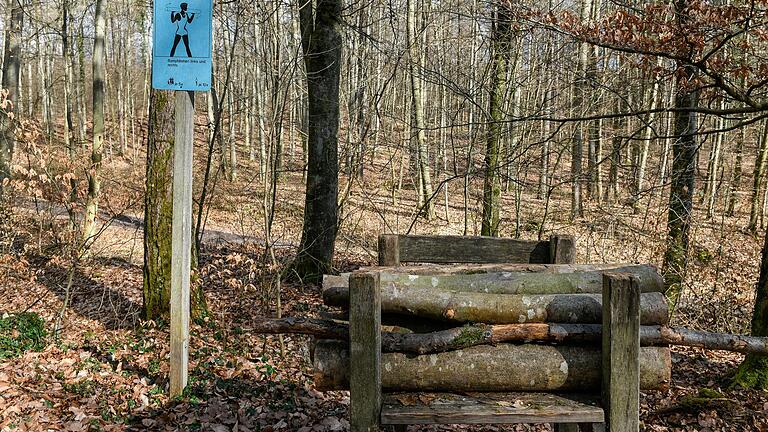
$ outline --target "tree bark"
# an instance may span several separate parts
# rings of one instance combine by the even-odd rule
[[[670,302],[670,308],[674,309],[681,293],[686,269],[689,244],[689,234],[692,218],[693,197],[695,184],[695,173],[698,151],[696,139],[697,125],[697,117],[695,111],[684,111],[698,106],[698,89],[691,88],[696,76],[696,70],[693,66],[678,64],[684,74],[678,76],[678,83],[674,106],[682,111],[675,111],[674,118],[673,162],[671,174],[671,184],[668,205],[668,234],[663,266],[663,272],[667,296]],[[683,27],[688,18],[687,0],[675,0],[676,21]]]
[[[759,148],[755,163],[753,174],[753,182],[751,199],[750,204],[750,215],[747,230],[753,233],[757,231],[761,193],[760,189],[763,182],[765,167],[768,162],[768,120],[763,120],[763,131],[759,140]]]
[[[768,235],[766,235],[762,251],[762,255],[759,279],[755,289],[756,294],[752,320],[751,325],[751,335],[764,338],[768,337]],[[759,389],[768,390],[768,353],[763,352],[761,353],[752,353],[747,356],[739,367],[734,378],[733,384],[746,388]]]
[[[416,356],[400,353],[382,353],[382,386],[384,390],[428,391],[587,391],[600,389],[601,378],[600,347],[553,346],[500,344],[496,346],[479,346],[442,353]],[[314,350],[315,387],[321,391],[349,389],[349,354],[346,342],[319,340]],[[671,381],[671,361],[669,349],[660,347],[645,347],[640,350],[640,388],[647,390],[665,388]]]
[[[572,136],[571,157],[571,179],[572,185],[571,208],[571,221],[583,216],[582,195],[582,164],[585,136],[583,122],[577,122]],[[577,51],[578,66],[573,86],[572,111],[574,116],[579,117],[585,112],[584,105],[588,82],[587,69],[590,46],[585,42],[579,42]],[[591,14],[591,0],[582,0],[580,13],[582,22],[588,22]]]
[[[430,220],[434,218],[434,202],[432,198],[433,193],[428,158],[428,150],[424,125],[423,98],[421,77],[416,73],[421,61],[422,55],[416,41],[416,9],[415,0],[407,0],[407,22],[406,41],[409,57],[409,70],[411,86],[411,141],[415,141],[417,157],[418,181],[417,189],[422,191],[421,195],[423,199],[418,203],[423,207],[425,217]]]
[[[663,279],[651,265],[590,265],[520,266],[503,266],[498,270],[484,273],[458,274],[433,274],[425,275],[389,272],[381,272],[381,283],[403,290],[414,288],[435,288],[454,291],[496,294],[557,294],[602,293],[602,276],[605,271],[629,273],[637,278],[642,292],[664,292]],[[325,276],[323,283],[324,288],[323,296],[327,305],[344,306],[348,301],[348,272],[338,276]]]
[[[93,56],[92,64],[93,72],[93,139],[90,160],[91,165],[87,174],[88,184],[88,193],[83,230],[83,246],[86,250],[94,238],[98,211],[100,188],[100,175],[104,136],[104,103],[105,61],[105,24],[103,0],[96,0],[94,20],[95,26]]]
[[[23,9],[20,0],[8,0],[8,8],[10,12],[10,21],[5,32],[2,84],[0,87],[8,91],[7,97],[15,106],[18,98],[18,88],[21,63],[21,41],[23,22]],[[0,114],[0,197],[4,188],[4,180],[11,177],[11,164],[16,140],[15,135],[16,124],[18,120],[14,117],[6,114],[18,112],[14,106]]]
[[[392,326],[382,326],[382,352],[395,352],[412,353],[421,355],[455,350],[481,345],[495,345],[501,343],[527,343],[534,342],[576,345],[582,346],[592,344],[597,345],[601,343],[602,328],[601,324],[580,324],[526,323],[524,324],[502,324],[496,325],[474,324],[423,333],[409,333],[398,327],[393,331],[384,331]],[[768,355],[768,337],[748,336],[691,330],[685,328],[651,325],[640,327],[640,341],[642,346],[658,346],[675,345],[752,354]],[[349,340],[348,324],[332,320],[295,317],[257,321],[247,330],[261,334],[301,334],[310,335],[320,339]]]
[[[69,0],[62,1],[62,25],[61,30],[64,77],[63,89],[65,114],[64,123],[64,143],[72,157],[74,150],[73,146],[74,136],[74,129],[72,117],[72,90],[73,74],[71,57],[72,57],[69,39],[69,25],[70,17]]]
[[[494,294],[471,292],[459,292],[438,288],[419,288],[411,287],[404,289],[388,284],[383,284],[381,290],[383,312],[457,322],[478,322],[503,324],[510,323],[554,322],[559,323],[600,323],[602,315],[601,294]],[[646,324],[666,324],[669,318],[667,305],[662,293],[655,292],[641,294],[641,323]],[[336,298],[344,298],[340,295]]]
[[[172,180],[174,136],[174,101],[172,92],[155,90],[150,92],[150,114],[148,128],[146,178],[145,211],[143,283],[143,317],[148,320],[159,318],[167,314],[170,307],[171,262]]]
[[[331,267],[338,225],[338,135],[339,113],[339,85],[342,44],[341,35],[341,14],[342,6],[340,0],[317,0],[300,3],[300,17],[302,44],[307,80],[308,120],[308,166],[303,229],[298,254],[291,268],[304,281],[318,281]]]
[[[481,234],[485,236],[498,236],[499,232],[501,187],[499,176],[499,161],[501,154],[502,136],[505,126],[502,122],[505,116],[503,111],[504,105],[504,100],[507,90],[507,73],[511,48],[510,34],[511,26],[509,12],[506,5],[499,3],[496,8],[495,17],[492,24],[492,57],[491,74],[493,82],[489,96],[489,121],[486,142],[485,167],[485,175],[483,191],[483,202]]]

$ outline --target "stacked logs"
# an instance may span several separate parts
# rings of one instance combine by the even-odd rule
[[[653,267],[641,265],[488,265],[467,267],[443,267],[437,273],[433,267],[375,268],[380,273],[382,321],[395,326],[383,326],[382,351],[382,386],[385,390],[430,391],[586,391],[599,389],[601,379],[599,329],[602,318],[601,292],[603,272],[629,273],[637,278],[642,293],[640,306],[641,324],[647,328],[665,328],[669,320],[667,304],[662,293],[663,280]],[[317,320],[310,322],[301,323],[316,330],[304,332],[330,338],[317,340],[313,352],[316,386],[320,391],[349,389],[349,344],[344,322]],[[640,349],[640,383],[642,389],[659,389],[669,384],[671,376],[670,352],[668,346],[647,346]],[[324,277],[323,299],[326,305],[349,309],[349,274]]]

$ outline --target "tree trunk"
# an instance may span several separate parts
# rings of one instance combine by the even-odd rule
[[[751,335],[759,337],[768,337],[768,235],[766,235],[762,251],[761,264],[759,278],[758,282],[755,288],[756,295],[751,326]],[[768,354],[763,353],[761,354],[749,354],[739,367],[734,378],[733,384],[746,388],[759,389],[768,390]]]
[[[582,198],[582,164],[584,144],[584,122],[577,122],[572,136],[571,173],[572,190],[571,203],[571,221],[583,215]],[[579,42],[577,50],[578,66],[573,86],[572,111],[573,115],[578,117],[588,111],[583,107],[588,84],[588,61],[590,46],[585,42]],[[591,0],[583,0],[581,7],[581,21],[586,23],[589,19],[591,12]]]
[[[88,193],[83,230],[83,244],[84,250],[88,248],[95,234],[100,188],[100,181],[99,177],[102,157],[104,136],[104,103],[105,57],[105,25],[103,0],[96,0],[94,20],[95,26],[93,56],[92,64],[93,70],[93,139],[90,160],[91,165],[87,174],[88,184]]]
[[[308,116],[308,168],[302,236],[297,257],[292,266],[294,272],[304,280],[319,280],[331,267],[338,225],[338,137],[339,111],[339,86],[342,43],[341,36],[341,0],[315,0],[313,9],[313,1],[300,4],[300,18],[302,41],[307,80]]]
[[[741,127],[739,131],[735,144],[735,157],[731,181],[729,185],[728,199],[726,211],[726,216],[733,216],[739,199],[738,196],[740,192],[743,170],[743,155],[744,143],[746,136],[746,128]]]
[[[63,63],[64,71],[64,79],[63,88],[65,113],[64,124],[64,143],[72,157],[74,151],[73,147],[74,135],[72,115],[72,73],[73,75],[71,56],[71,48],[69,44],[69,4],[69,0],[64,0],[62,4],[62,26],[61,30]]]
[[[763,131],[759,140],[760,144],[758,154],[756,158],[753,175],[753,183],[751,199],[749,222],[747,228],[749,232],[757,232],[757,224],[759,216],[760,198],[760,190],[764,174],[765,166],[768,161],[768,120],[763,120]]]
[[[709,161],[708,165],[707,190],[705,194],[707,198],[707,218],[712,219],[714,215],[715,206],[718,186],[718,173],[721,167],[720,156],[722,149],[723,143],[727,134],[725,131],[722,131],[726,125],[725,118],[721,117],[718,123],[718,127],[721,131],[717,136],[715,140],[714,146],[710,153]],[[720,108],[725,109],[725,104],[723,101]]]
[[[681,293],[686,269],[689,243],[689,233],[692,220],[692,211],[695,180],[695,172],[698,150],[696,139],[697,125],[697,117],[695,111],[675,111],[674,119],[673,164],[671,174],[671,184],[668,205],[668,234],[663,266],[663,274],[665,281],[667,295],[670,301],[670,308],[674,309]],[[695,108],[698,103],[698,89],[690,87],[695,80],[696,70],[694,66],[678,64],[684,74],[678,76],[678,83],[674,106],[680,110]],[[682,28],[689,19],[688,14],[687,0],[676,0],[675,5],[676,19]]]
[[[148,128],[145,208],[143,306],[144,318],[148,320],[161,317],[169,312],[170,302],[171,265],[172,180],[174,135],[174,100],[172,92],[153,90],[150,95],[150,115]]]
[[[601,380],[601,352],[599,347],[556,346],[500,344],[496,346],[477,346],[459,350],[435,354],[417,356],[399,353],[386,353],[381,356],[382,387],[386,390],[432,391],[587,391],[599,389]],[[315,385],[319,390],[341,390],[349,388],[349,354],[346,342],[319,340],[314,350]],[[665,388],[671,381],[671,360],[669,348],[645,347],[640,349],[640,386],[645,390]]]
[[[481,234],[487,236],[499,236],[499,220],[501,188],[499,176],[499,162],[501,151],[502,136],[505,126],[502,122],[505,116],[503,110],[505,97],[507,90],[507,73],[511,48],[510,33],[510,17],[506,5],[499,4],[496,8],[495,18],[492,24],[492,52],[493,50],[491,73],[493,82],[489,98],[489,121],[486,142],[485,167],[485,175],[483,191],[483,204]]]
[[[23,9],[20,0],[8,0],[8,8],[10,12],[10,21],[5,33],[2,83],[1,87],[8,91],[7,98],[15,105],[18,98],[18,86],[21,63],[21,41],[23,22]],[[4,188],[4,180],[11,177],[11,165],[15,143],[15,129],[18,119],[5,115],[19,111],[12,108],[6,113],[0,113],[0,197]]]
[[[424,125],[424,115],[421,77],[417,73],[422,56],[416,41],[416,9],[415,0],[407,0],[407,23],[406,42],[409,54],[409,67],[411,87],[411,107],[412,111],[411,120],[411,141],[415,141],[417,157],[418,180],[417,189],[421,191],[422,200],[419,204],[423,206],[425,217],[429,220],[434,219],[434,202],[430,171],[428,161],[428,150]]]

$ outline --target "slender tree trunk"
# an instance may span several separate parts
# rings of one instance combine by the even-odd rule
[[[765,167],[768,160],[768,120],[764,120],[763,125],[763,131],[759,140],[760,144],[758,154],[756,158],[753,174],[753,181],[749,222],[747,228],[749,232],[757,232],[757,224],[759,215],[760,199],[760,190],[763,180]]]
[[[577,122],[575,128],[572,139],[571,170],[572,191],[571,204],[571,218],[572,220],[583,216],[582,197],[582,165],[584,141],[584,127],[583,122]],[[588,65],[590,46],[585,42],[578,43],[578,67],[573,87],[572,111],[574,116],[579,116],[585,113],[584,106],[588,83]],[[583,0],[581,7],[581,22],[588,22],[591,12],[591,4],[592,0]]]
[[[495,16],[492,25],[492,59],[491,76],[493,81],[489,98],[489,121],[486,142],[485,167],[485,175],[483,191],[483,205],[481,235],[490,236],[499,236],[499,219],[501,188],[499,176],[499,161],[501,154],[502,136],[505,126],[502,122],[505,116],[503,111],[504,105],[504,98],[507,92],[507,74],[510,52],[510,17],[505,5],[500,4],[496,7]]]
[[[735,144],[735,157],[732,175],[732,178],[729,184],[728,200],[726,212],[726,216],[733,216],[738,202],[738,195],[740,191],[743,171],[743,151],[746,132],[746,128],[740,128]]]
[[[637,203],[640,194],[644,189],[647,163],[650,144],[653,139],[653,127],[655,119],[655,114],[651,113],[645,118],[646,124],[644,132],[639,157],[637,173],[634,184],[634,192],[633,205],[637,210]],[[659,80],[654,78],[654,82],[649,99],[648,106],[649,110],[653,111],[657,106],[658,97],[660,84]],[[659,60],[656,65],[662,67],[662,61]]]
[[[62,4],[62,26],[61,30],[62,44],[62,52],[64,67],[64,103],[65,111],[64,134],[64,143],[71,156],[73,153],[74,130],[72,116],[72,97],[71,93],[72,85],[72,73],[71,48],[69,42],[69,0],[64,0]]]
[[[718,173],[721,167],[721,154],[723,143],[727,134],[725,131],[718,133],[715,143],[710,155],[707,183],[707,218],[711,219],[714,215],[715,204],[716,200],[718,185]],[[718,122],[718,127],[721,131],[726,127],[725,118],[721,117]],[[720,107],[725,110],[725,103],[723,102]]]
[[[87,128],[86,122],[87,110],[85,104],[85,97],[86,89],[85,78],[86,74],[85,69],[85,56],[83,19],[81,19],[77,37],[78,72],[77,98],[76,102],[78,106],[78,133],[79,139],[82,145],[85,145]],[[130,99],[130,94],[126,95],[126,99]]]
[[[759,280],[755,288],[755,301],[751,326],[751,336],[768,337],[768,235],[766,235],[761,256],[762,256],[760,269]],[[768,355],[762,354],[748,354],[736,372],[733,383],[741,387],[747,388],[768,390]]]
[[[687,261],[695,181],[695,167],[698,150],[695,135],[697,131],[697,117],[694,111],[675,111],[674,116],[674,139],[672,146],[674,156],[671,174],[671,186],[668,204],[668,235],[663,267],[663,272],[667,294],[671,308],[674,309],[682,290]],[[674,107],[683,110],[697,107],[698,102],[698,90],[686,88],[694,80],[696,73],[692,66],[682,66],[684,70],[683,82],[678,85]],[[686,0],[677,0],[676,7],[679,20],[685,20]]]
[[[424,215],[429,220],[434,219],[434,204],[430,170],[428,160],[428,146],[426,140],[422,87],[422,81],[418,69],[422,53],[416,41],[416,9],[415,0],[407,0],[407,20],[406,43],[409,54],[409,67],[411,87],[411,140],[415,142],[417,156],[418,182],[417,187],[422,193],[424,201],[419,204],[424,206]]]
[[[93,56],[92,64],[93,72],[93,139],[89,170],[87,174],[88,184],[88,193],[83,230],[83,247],[87,250],[95,234],[96,222],[98,211],[100,188],[100,181],[99,177],[103,150],[104,132],[104,103],[105,55],[105,24],[103,0],[96,0],[94,20],[95,26]]]
[[[331,268],[338,225],[338,143],[340,66],[342,51],[341,20],[342,0],[316,0],[299,4],[302,46],[306,71],[308,102],[308,166],[303,229],[298,254],[292,266],[297,275],[306,280],[317,281]]]
[[[172,172],[174,140],[174,100],[172,92],[152,90],[150,94],[150,115],[148,127],[146,177],[144,247],[143,311],[145,319],[156,319],[168,313],[170,305],[171,261],[172,256],[171,241],[172,199]]]
[[[7,98],[15,104],[18,98],[18,86],[21,63],[21,42],[23,22],[23,9],[20,0],[8,0],[8,9],[10,13],[10,21],[5,30],[2,87],[8,91]],[[0,196],[2,196],[5,180],[11,176],[11,166],[15,144],[15,130],[17,119],[7,115],[16,111],[12,108],[6,113],[0,112]]]

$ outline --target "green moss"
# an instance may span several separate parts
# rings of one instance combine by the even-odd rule
[[[768,390],[768,356],[752,355],[748,355],[736,371],[731,384],[732,387],[739,387],[747,389],[755,389]]]
[[[719,392],[715,390],[707,388],[701,388],[698,393],[700,397],[713,399],[716,398],[723,398],[724,396]]]
[[[450,343],[453,348],[460,348],[470,346],[484,340],[486,332],[483,325],[475,325],[471,326],[466,326],[461,329],[461,334]]]
[[[45,340],[47,334],[44,321],[40,316],[34,313],[24,312],[0,319],[0,359],[19,356],[24,352],[30,350],[38,351],[43,349],[46,345]]]
[[[681,398],[677,404],[677,408],[693,412],[720,407],[727,407],[731,402],[724,397],[721,393],[715,390],[707,388],[701,388],[696,395],[688,395]]]

